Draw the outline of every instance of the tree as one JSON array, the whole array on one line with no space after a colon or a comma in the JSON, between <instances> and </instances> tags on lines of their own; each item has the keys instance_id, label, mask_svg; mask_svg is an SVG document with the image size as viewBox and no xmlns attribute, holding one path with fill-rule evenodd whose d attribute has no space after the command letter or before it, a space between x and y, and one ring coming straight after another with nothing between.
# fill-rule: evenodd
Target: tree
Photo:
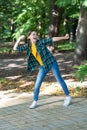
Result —
<instances>
[{"instance_id":1,"label":"tree","mask_svg":"<svg viewBox=\"0 0 87 130\"><path fill-rule=\"evenodd\" d=\"M87 59L87 12L85 8L81 5L80 8L80 13L78 25L77 31L76 44L76 50L75 51L77 58L83 59Z\"/></svg>"},{"instance_id":2,"label":"tree","mask_svg":"<svg viewBox=\"0 0 87 130\"><path fill-rule=\"evenodd\" d=\"M64 0L60 1L62 0L57 0L57 2L56 2L58 6L64 7L71 6L72 5L75 9L77 5L78 9L79 9L79 20L77 29L76 42L75 59L76 57L76 59L80 58L80 59L84 57L86 60L87 58L87 28L86 30L87 26L87 0L70 0L66 1L68 0Z\"/></svg>"},{"instance_id":3,"label":"tree","mask_svg":"<svg viewBox=\"0 0 87 130\"><path fill-rule=\"evenodd\" d=\"M50 37L57 36L58 36L59 32L60 22L61 24L62 15L64 11L64 9L60 7L59 7L55 4L56 0L51 0L50 3L50 24L48 29L49 31L49 35ZM57 44L53 44L53 48L51 45L52 50L51 51L55 52L53 51L57 48Z\"/></svg>"}]
</instances>

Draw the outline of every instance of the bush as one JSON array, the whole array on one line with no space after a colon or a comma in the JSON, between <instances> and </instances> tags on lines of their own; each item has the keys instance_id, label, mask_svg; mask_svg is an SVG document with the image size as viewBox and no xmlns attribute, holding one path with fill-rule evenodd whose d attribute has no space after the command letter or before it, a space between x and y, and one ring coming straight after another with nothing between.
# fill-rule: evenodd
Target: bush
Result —
<instances>
[{"instance_id":1,"label":"bush","mask_svg":"<svg viewBox=\"0 0 87 130\"><path fill-rule=\"evenodd\" d=\"M82 81L80 82L84 81L84 80L87 75L87 60L83 65L77 66L74 67L78 69L75 74L75 77L77 77L79 81Z\"/></svg>"}]
</instances>

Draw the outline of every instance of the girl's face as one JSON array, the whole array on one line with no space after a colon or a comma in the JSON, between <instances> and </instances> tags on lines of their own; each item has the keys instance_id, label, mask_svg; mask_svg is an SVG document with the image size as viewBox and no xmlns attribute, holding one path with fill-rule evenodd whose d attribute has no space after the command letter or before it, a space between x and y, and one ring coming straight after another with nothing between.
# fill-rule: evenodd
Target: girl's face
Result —
<instances>
[{"instance_id":1,"label":"girl's face","mask_svg":"<svg viewBox=\"0 0 87 130\"><path fill-rule=\"evenodd\" d=\"M36 31L32 31L28 37L29 40L30 38L31 43L36 43L37 39L38 41L38 36Z\"/></svg>"}]
</instances>

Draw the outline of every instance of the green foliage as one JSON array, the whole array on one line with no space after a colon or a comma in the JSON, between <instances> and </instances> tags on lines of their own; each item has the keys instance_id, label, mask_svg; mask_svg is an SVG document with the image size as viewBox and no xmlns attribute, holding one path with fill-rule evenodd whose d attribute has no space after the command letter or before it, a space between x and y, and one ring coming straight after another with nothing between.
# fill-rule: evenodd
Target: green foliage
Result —
<instances>
[{"instance_id":1,"label":"green foliage","mask_svg":"<svg viewBox=\"0 0 87 130\"><path fill-rule=\"evenodd\" d=\"M64 0L60 1L62 0L57 0L56 3L58 6L63 7L71 5L80 5L78 6L83 5L86 7L87 7L87 0Z\"/></svg>"},{"instance_id":2,"label":"green foliage","mask_svg":"<svg viewBox=\"0 0 87 130\"><path fill-rule=\"evenodd\" d=\"M27 35L27 32L30 30L34 30L34 29L38 31L41 35L47 31L49 24L50 6L50 0L31 0L33 1L27 0L4 0L0 1L0 34L0 38L6 38L12 36L11 33L11 29L10 27L11 23L11 19L15 20L14 21L15 29L15 34L14 32L13 37L17 39L21 34L23 34ZM74 17L78 17L79 15L79 11L80 5L84 5L82 6L87 7L87 0L56 0L56 4L59 6L63 7L65 11L63 17L68 16Z\"/></svg>"},{"instance_id":3,"label":"green foliage","mask_svg":"<svg viewBox=\"0 0 87 130\"><path fill-rule=\"evenodd\" d=\"M83 7L87 10L87 0L84 0L83 4L82 2Z\"/></svg>"},{"instance_id":4,"label":"green foliage","mask_svg":"<svg viewBox=\"0 0 87 130\"><path fill-rule=\"evenodd\" d=\"M23 1L18 1L16 6L20 7L18 9L17 11L15 7L14 11L15 13L13 14L17 13L15 19L15 23L17 26L16 31L15 29L14 37L17 38L22 34L28 35L27 34L27 32L30 30L36 30L40 32L41 33L45 32L45 31L48 26L49 20L48 16L49 18L49 0L48 1L42 0L38 0L40 1L34 0L30 1L26 0L25 2ZM20 5L21 3L21 7Z\"/></svg>"},{"instance_id":5,"label":"green foliage","mask_svg":"<svg viewBox=\"0 0 87 130\"><path fill-rule=\"evenodd\" d=\"M12 48L13 47L7 48L9 47L2 47L4 48L0 48L0 53L8 53Z\"/></svg>"},{"instance_id":6,"label":"green foliage","mask_svg":"<svg viewBox=\"0 0 87 130\"><path fill-rule=\"evenodd\" d=\"M83 5L83 6L87 7L87 0L84 0Z\"/></svg>"},{"instance_id":7,"label":"green foliage","mask_svg":"<svg viewBox=\"0 0 87 130\"><path fill-rule=\"evenodd\" d=\"M5 1L7 0L3 0L1 1L0 2L0 26L1 24L0 29L0 38L5 38L9 36L10 34L10 30L9 32L10 27L9 24L10 26L9 17L11 17L12 11L11 7L12 5L10 1L11 0Z\"/></svg>"},{"instance_id":8,"label":"green foliage","mask_svg":"<svg viewBox=\"0 0 87 130\"><path fill-rule=\"evenodd\" d=\"M65 51L74 50L75 48L75 43L68 43L70 42L66 43L66 42L62 44L59 44L58 46L58 50L61 51Z\"/></svg>"},{"instance_id":9,"label":"green foliage","mask_svg":"<svg viewBox=\"0 0 87 130\"><path fill-rule=\"evenodd\" d=\"M7 0L3 0L1 1L0 2L0 25L3 25L1 26L0 27L0 38L9 37L11 36L11 29L10 27L11 23L11 19L15 20L14 21L15 29L14 38L18 38L21 34L28 34L26 33L30 30L34 30L33 29L37 30L41 33L45 32L48 26L49 22L49 10L50 12L49 4L49 0L45 1L46 0L31 0L33 1L25 0L26 1L22 0L11 0L5 1Z\"/></svg>"},{"instance_id":10,"label":"green foliage","mask_svg":"<svg viewBox=\"0 0 87 130\"><path fill-rule=\"evenodd\" d=\"M64 0L60 1L62 0L57 0L56 3L58 6L63 7L71 5L71 4L74 5L79 1L77 0Z\"/></svg>"},{"instance_id":11,"label":"green foliage","mask_svg":"<svg viewBox=\"0 0 87 130\"><path fill-rule=\"evenodd\" d=\"M0 78L0 83L7 83L7 80L4 78Z\"/></svg>"},{"instance_id":12,"label":"green foliage","mask_svg":"<svg viewBox=\"0 0 87 130\"><path fill-rule=\"evenodd\" d=\"M80 92L80 87L77 87L75 88L76 92Z\"/></svg>"},{"instance_id":13,"label":"green foliage","mask_svg":"<svg viewBox=\"0 0 87 130\"><path fill-rule=\"evenodd\" d=\"M83 6L86 10L87 8L87 0L64 0L60 1L62 0L57 0L56 2L57 6L62 7L65 9L64 15L75 18L75 17L79 17L80 7Z\"/></svg>"},{"instance_id":14,"label":"green foliage","mask_svg":"<svg viewBox=\"0 0 87 130\"><path fill-rule=\"evenodd\" d=\"M87 60L83 65L77 66L74 67L78 69L74 75L76 76L74 77L77 77L79 81L82 81L80 82L84 81L84 79L87 75Z\"/></svg>"}]
</instances>

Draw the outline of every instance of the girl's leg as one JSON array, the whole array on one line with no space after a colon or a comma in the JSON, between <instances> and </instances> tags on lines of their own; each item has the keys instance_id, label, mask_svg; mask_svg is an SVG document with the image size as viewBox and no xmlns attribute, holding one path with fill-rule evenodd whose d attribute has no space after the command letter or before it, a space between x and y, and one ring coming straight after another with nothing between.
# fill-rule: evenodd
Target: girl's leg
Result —
<instances>
[{"instance_id":1,"label":"girl's leg","mask_svg":"<svg viewBox=\"0 0 87 130\"><path fill-rule=\"evenodd\" d=\"M51 69L57 81L59 82L63 89L66 96L66 99L64 100L64 104L62 105L67 106L71 103L71 99L72 99L70 95L69 97L69 91L66 84L61 76L58 65L56 62L54 62L52 68Z\"/></svg>"},{"instance_id":2,"label":"girl's leg","mask_svg":"<svg viewBox=\"0 0 87 130\"><path fill-rule=\"evenodd\" d=\"M40 69L38 73L35 85L34 90L34 100L37 101L38 99L38 97L41 85L46 75L45 69L42 65L42 67L40 67Z\"/></svg>"},{"instance_id":3,"label":"girl's leg","mask_svg":"<svg viewBox=\"0 0 87 130\"><path fill-rule=\"evenodd\" d=\"M44 67L42 66L41 66L39 71L37 77L34 89L34 101L30 107L31 108L35 108L37 106L37 102L40 89L42 83L47 73L46 72Z\"/></svg>"},{"instance_id":4,"label":"girl's leg","mask_svg":"<svg viewBox=\"0 0 87 130\"><path fill-rule=\"evenodd\" d=\"M54 62L52 68L51 69L56 79L60 84L62 87L64 91L65 95L69 95L69 92L66 84L61 76L58 65L56 62Z\"/></svg>"}]
</instances>

